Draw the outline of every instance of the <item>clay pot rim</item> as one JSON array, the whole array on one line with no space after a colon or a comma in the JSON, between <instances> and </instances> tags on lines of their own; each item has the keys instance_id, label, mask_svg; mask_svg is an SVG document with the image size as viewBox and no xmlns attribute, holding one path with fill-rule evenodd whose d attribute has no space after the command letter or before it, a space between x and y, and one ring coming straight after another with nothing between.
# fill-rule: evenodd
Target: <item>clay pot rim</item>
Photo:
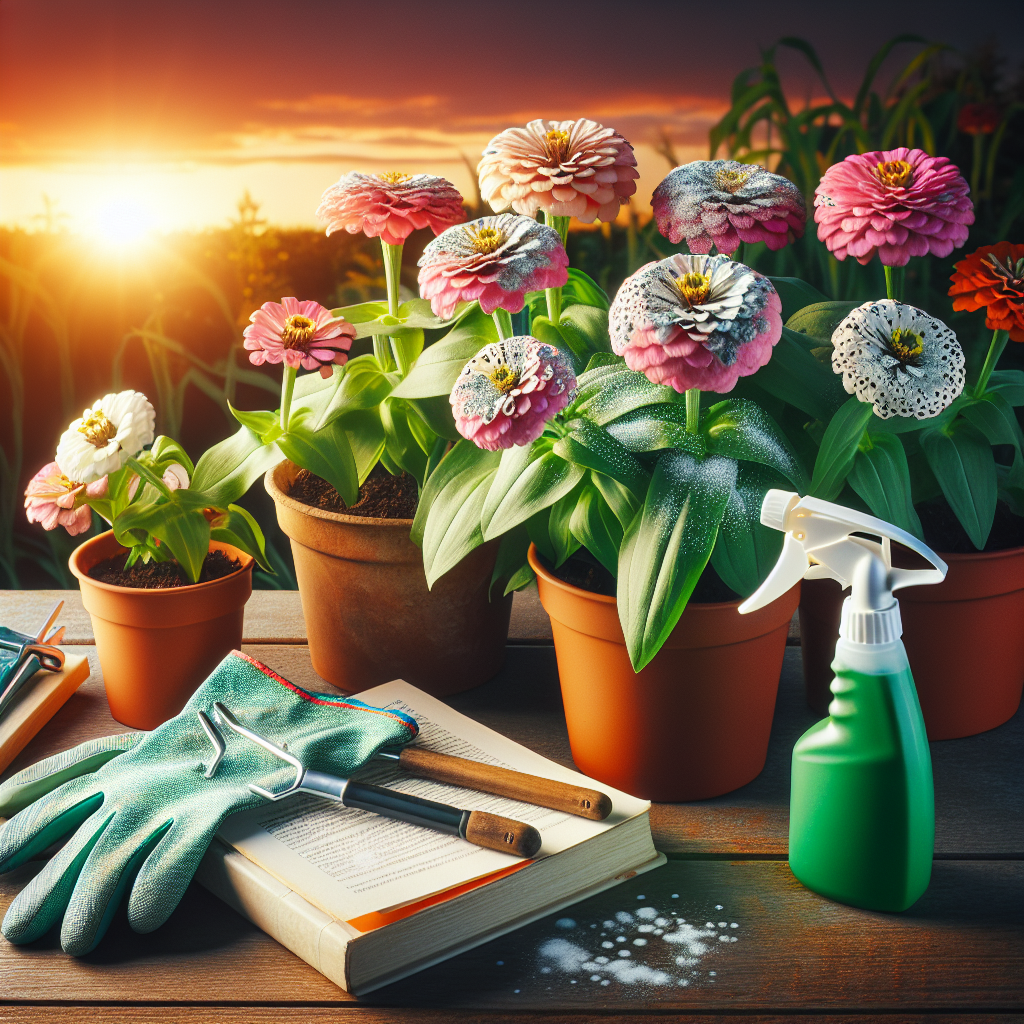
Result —
<instances>
[{"instance_id":1,"label":"clay pot rim","mask_svg":"<svg viewBox=\"0 0 1024 1024\"><path fill-rule=\"evenodd\" d=\"M966 553L946 553L939 551L935 552L947 563L954 563L966 561L985 561L1008 557L1024 555L1024 546L1019 546L992 551L981 551Z\"/></svg>"},{"instance_id":2,"label":"clay pot rim","mask_svg":"<svg viewBox=\"0 0 1024 1024\"><path fill-rule=\"evenodd\" d=\"M113 536L112 529L87 540L74 549L69 559L69 568L78 580L103 591L126 595L152 594L159 595L174 593L181 594L191 594L221 585L251 570L255 564L255 559L247 553L225 542L211 540L208 550L222 550L226 549L226 553L233 552L243 563L238 570L213 580L171 588L149 588L129 587L106 583L90 576L79 568L78 564L80 553L92 545ZM121 552L125 552L129 549L116 543Z\"/></svg>"},{"instance_id":3,"label":"clay pot rim","mask_svg":"<svg viewBox=\"0 0 1024 1024\"><path fill-rule=\"evenodd\" d=\"M527 555L529 564L536 574L543 577L545 581L554 587L572 595L576 595L602 604L613 605L617 603L617 597L594 593L567 583L554 576L540 561L535 544L531 542ZM745 600L741 598L735 601L725 602L688 602L686 607L698 609L714 609L737 608Z\"/></svg>"},{"instance_id":4,"label":"clay pot rim","mask_svg":"<svg viewBox=\"0 0 1024 1024\"><path fill-rule=\"evenodd\" d=\"M294 499L281 488L275 478L284 468L295 465L286 459L272 469L267 471L264 477L264 485L267 492L275 502L295 512L327 521L341 524L374 526L380 528L394 528L404 530L407 534L411 531L414 520L408 518L398 519L348 515L312 507Z\"/></svg>"}]
</instances>

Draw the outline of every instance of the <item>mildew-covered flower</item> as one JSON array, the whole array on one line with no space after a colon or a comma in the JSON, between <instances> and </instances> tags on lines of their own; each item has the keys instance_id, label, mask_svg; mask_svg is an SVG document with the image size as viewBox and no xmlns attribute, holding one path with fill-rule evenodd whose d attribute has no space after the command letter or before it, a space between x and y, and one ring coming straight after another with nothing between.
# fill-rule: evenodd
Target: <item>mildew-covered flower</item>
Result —
<instances>
[{"instance_id":1,"label":"mildew-covered flower","mask_svg":"<svg viewBox=\"0 0 1024 1024\"><path fill-rule=\"evenodd\" d=\"M966 242L974 214L968 184L957 167L944 157L932 157L921 150L902 147L894 150L854 154L828 168L817 186L814 217L818 225L818 237L840 261L850 255L865 265L877 254L884 266L906 266L910 257L931 254L944 257Z\"/></svg>"},{"instance_id":2,"label":"mildew-covered flower","mask_svg":"<svg viewBox=\"0 0 1024 1024\"><path fill-rule=\"evenodd\" d=\"M244 348L250 352L250 361L255 365L282 363L291 368L319 369L323 377L331 376L333 364L344 365L356 333L355 326L342 318L335 318L329 310L313 300L299 301L293 297L285 297L280 303L267 302L250 316L251 325L244 329Z\"/></svg>"},{"instance_id":3,"label":"mildew-covered flower","mask_svg":"<svg viewBox=\"0 0 1024 1024\"><path fill-rule=\"evenodd\" d=\"M155 410L144 394L130 390L108 394L83 412L83 416L72 423L60 438L56 454L56 462L61 472L71 481L90 483L118 470L128 458L135 455L154 440Z\"/></svg>"},{"instance_id":4,"label":"mildew-covered flower","mask_svg":"<svg viewBox=\"0 0 1024 1024\"><path fill-rule=\"evenodd\" d=\"M707 254L714 244L720 253L732 254L742 242L765 242L769 249L777 251L803 234L806 217L806 204L798 188L789 180L758 165L729 160L699 160L677 167L668 174L654 192L652 204L659 231L676 245L685 238L691 253Z\"/></svg>"},{"instance_id":5,"label":"mildew-covered flower","mask_svg":"<svg viewBox=\"0 0 1024 1024\"><path fill-rule=\"evenodd\" d=\"M652 382L670 385L681 393L695 387L724 394L732 390L739 378L753 373L767 363L782 331L781 301L770 280L744 265L730 260L727 256L675 255L664 260L647 264L625 281L613 301L609 312L611 345L632 370L643 372Z\"/></svg>"},{"instance_id":6,"label":"mildew-covered flower","mask_svg":"<svg viewBox=\"0 0 1024 1024\"><path fill-rule=\"evenodd\" d=\"M316 214L318 219L327 223L327 234L343 229L352 234L362 232L369 237L380 237L384 243L401 245L413 230L428 227L436 234L465 219L462 196L451 182L441 177L424 173L412 175L399 172L390 172L378 175L352 171L324 192Z\"/></svg>"},{"instance_id":7,"label":"mildew-covered flower","mask_svg":"<svg viewBox=\"0 0 1024 1024\"><path fill-rule=\"evenodd\" d=\"M458 302L478 300L484 312L491 315L499 307L513 313L523 309L526 292L562 286L568 281L568 256L557 231L528 217L504 214L482 218L450 228L429 243L419 261L420 296L430 299L433 312L440 317L450 318Z\"/></svg>"},{"instance_id":8,"label":"mildew-covered flower","mask_svg":"<svg viewBox=\"0 0 1024 1024\"><path fill-rule=\"evenodd\" d=\"M508 208L532 218L540 209L553 216L575 217L585 223L614 220L622 203L635 193L638 174L632 146L614 130L587 119L556 121L536 119L523 128L509 128L494 137L485 149L478 168L481 195L497 213Z\"/></svg>"},{"instance_id":9,"label":"mildew-covered flower","mask_svg":"<svg viewBox=\"0 0 1024 1024\"><path fill-rule=\"evenodd\" d=\"M90 529L92 519L92 510L84 501L88 498L102 498L108 491L108 478L104 476L88 484L72 482L62 472L56 462L51 462L34 475L25 492L26 517L30 523L38 523L48 531L62 525L72 537Z\"/></svg>"},{"instance_id":10,"label":"mildew-covered flower","mask_svg":"<svg viewBox=\"0 0 1024 1024\"><path fill-rule=\"evenodd\" d=\"M948 294L954 298L953 309L973 311L984 308L986 313L985 326L991 330L1006 330L1013 341L1024 342L1024 245L1004 241L993 245L983 246L956 264Z\"/></svg>"},{"instance_id":11,"label":"mildew-covered flower","mask_svg":"<svg viewBox=\"0 0 1024 1024\"><path fill-rule=\"evenodd\" d=\"M530 336L522 336L487 345L464 368L452 390L450 399L458 432L481 448L495 450L528 444L541 435L546 422L567 406L575 393L576 379L569 362L559 350Z\"/></svg>"},{"instance_id":12,"label":"mildew-covered flower","mask_svg":"<svg viewBox=\"0 0 1024 1024\"><path fill-rule=\"evenodd\" d=\"M872 404L876 415L884 419L896 416L923 419L934 417L953 402L963 390L965 380L964 355L953 331L944 324L916 308L893 300L884 299L866 303L851 312L833 333L833 370L842 374L844 389L863 402Z\"/></svg>"}]
</instances>

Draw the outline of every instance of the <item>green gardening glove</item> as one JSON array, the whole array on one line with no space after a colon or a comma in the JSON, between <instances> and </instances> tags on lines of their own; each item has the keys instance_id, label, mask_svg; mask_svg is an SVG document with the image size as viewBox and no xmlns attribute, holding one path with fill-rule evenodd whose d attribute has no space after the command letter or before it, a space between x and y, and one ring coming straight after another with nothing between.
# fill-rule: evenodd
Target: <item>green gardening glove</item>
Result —
<instances>
[{"instance_id":1,"label":"green gardening glove","mask_svg":"<svg viewBox=\"0 0 1024 1024\"><path fill-rule=\"evenodd\" d=\"M349 777L381 748L405 744L417 734L416 721L400 712L377 709L354 699L306 692L240 652L232 652L197 690L181 713L153 731L102 738L50 758L16 775L0 787L0 816L13 816L0 830L0 872L11 870L71 833L67 842L12 903L2 923L3 935L14 944L37 940L62 918L61 943L66 952L82 956L97 946L129 886L128 917L133 930L146 934L161 925L175 909L225 816L263 803L248 787L251 782L276 793L294 780L295 770L247 739L223 729L227 750L212 779L203 775L215 753L196 712L203 710L213 719L213 702L222 701L240 722L293 752L307 768Z\"/></svg>"}]
</instances>

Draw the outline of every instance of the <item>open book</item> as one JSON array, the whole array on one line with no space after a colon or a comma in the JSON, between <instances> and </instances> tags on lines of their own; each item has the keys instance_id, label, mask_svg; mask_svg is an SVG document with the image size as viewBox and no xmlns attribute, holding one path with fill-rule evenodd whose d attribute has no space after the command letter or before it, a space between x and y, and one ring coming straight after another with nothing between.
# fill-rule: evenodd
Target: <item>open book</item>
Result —
<instances>
[{"instance_id":1,"label":"open book","mask_svg":"<svg viewBox=\"0 0 1024 1024\"><path fill-rule=\"evenodd\" d=\"M345 990L362 993L388 984L665 862L653 847L648 814L650 804L566 769L470 719L401 680L360 693L361 701L411 714L421 726L418 746L606 792L614 804L609 818L599 822L414 776L386 762L360 771L358 779L471 810L484 810L528 823L539 829L544 844L531 861L478 847L458 838L303 794L228 817L195 877L205 886Z\"/></svg>"}]
</instances>

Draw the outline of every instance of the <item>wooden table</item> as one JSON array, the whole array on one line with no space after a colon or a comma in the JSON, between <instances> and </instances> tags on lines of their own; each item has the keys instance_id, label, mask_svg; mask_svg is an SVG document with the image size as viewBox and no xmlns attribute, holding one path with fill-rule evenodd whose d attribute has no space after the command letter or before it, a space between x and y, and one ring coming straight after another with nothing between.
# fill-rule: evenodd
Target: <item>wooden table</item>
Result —
<instances>
[{"instance_id":1,"label":"wooden table","mask_svg":"<svg viewBox=\"0 0 1024 1024\"><path fill-rule=\"evenodd\" d=\"M666 866L362 999L352 998L194 883L167 925L149 936L134 935L121 914L96 952L77 960L62 954L56 935L18 949L0 939L0 1021L170 1021L265 1022L515 1021L576 1022L656 1016L666 1020L823 1021L1003 1021L1024 1019L1024 828L1021 815L1024 738L1023 715L982 736L932 744L937 816L936 858L930 889L914 907L900 915L863 912L819 898L795 881L786 864L789 762L793 742L815 719L803 700L798 647L791 644L786 653L767 767L755 782L723 798L682 805L655 805L651 814L656 846L670 857ZM535 597L517 595L506 666L500 675L477 690L449 699L452 706L563 764L571 764L548 622ZM89 655L93 676L11 767L12 771L90 737L122 730L108 712L88 619L75 592L0 592L0 623L34 628L58 596L66 599L67 642ZM297 594L257 591L247 609L246 650L300 685L327 688L311 669ZM553 938L594 946L601 929L618 914L630 915L622 929L638 969L631 980L600 982L565 970ZM695 927L689 946L633 945L637 909L646 907L683 916ZM0 900L5 906L40 866L35 863L0 877Z\"/></svg>"}]
</instances>

